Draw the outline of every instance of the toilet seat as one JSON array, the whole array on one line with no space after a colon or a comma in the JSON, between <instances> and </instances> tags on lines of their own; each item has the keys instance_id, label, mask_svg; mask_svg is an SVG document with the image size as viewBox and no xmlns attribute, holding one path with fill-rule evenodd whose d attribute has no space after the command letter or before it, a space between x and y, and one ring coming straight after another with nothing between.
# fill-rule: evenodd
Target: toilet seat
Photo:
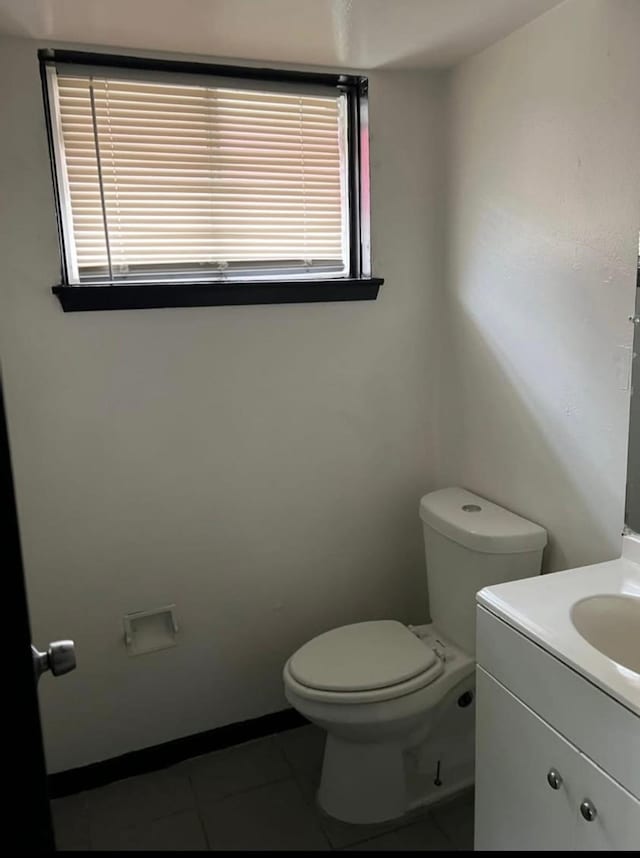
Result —
<instances>
[{"instance_id":1,"label":"toilet seat","mask_svg":"<svg viewBox=\"0 0 640 858\"><path fill-rule=\"evenodd\" d=\"M320 690L341 692L360 691L370 691L399 684L428 671L436 664L437 658L434 652L426 646L400 622L393 620L384 620L358 623L335 628L314 638L300 648L290 659L289 668L292 676L303 685Z\"/></svg>"},{"instance_id":2,"label":"toilet seat","mask_svg":"<svg viewBox=\"0 0 640 858\"><path fill-rule=\"evenodd\" d=\"M370 703L393 699L423 688L436 680L445 670L444 660L405 626L397 621L385 620L359 623L334 629L313 639L302 647L290 658L285 667L285 682L302 698L330 703Z\"/></svg>"}]
</instances>

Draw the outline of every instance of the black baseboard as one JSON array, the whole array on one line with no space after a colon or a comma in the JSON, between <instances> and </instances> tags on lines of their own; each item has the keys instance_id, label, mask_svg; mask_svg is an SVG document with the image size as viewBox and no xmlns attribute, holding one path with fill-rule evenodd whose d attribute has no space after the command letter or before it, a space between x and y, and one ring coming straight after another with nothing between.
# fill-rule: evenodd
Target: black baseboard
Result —
<instances>
[{"instance_id":1,"label":"black baseboard","mask_svg":"<svg viewBox=\"0 0 640 858\"><path fill-rule=\"evenodd\" d=\"M141 749L85 766L48 775L49 798L57 798L101 786L120 779L168 767L185 759L228 747L304 725L308 721L294 709L287 709L257 718L224 726L200 733L176 739L162 744Z\"/></svg>"}]
</instances>

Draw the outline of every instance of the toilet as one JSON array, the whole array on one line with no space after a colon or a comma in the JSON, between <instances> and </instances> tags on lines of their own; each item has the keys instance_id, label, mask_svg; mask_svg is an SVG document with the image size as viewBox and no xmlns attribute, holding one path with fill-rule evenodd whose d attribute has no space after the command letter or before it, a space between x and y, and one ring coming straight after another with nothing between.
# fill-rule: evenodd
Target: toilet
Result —
<instances>
[{"instance_id":1,"label":"toilet","mask_svg":"<svg viewBox=\"0 0 640 858\"><path fill-rule=\"evenodd\" d=\"M362 622L332 629L308 641L289 658L283 672L286 698L294 708L328 733L317 800L325 813L349 823L373 823L397 818L416 806L428 804L473 783L475 659L475 594L481 587L538 575L548 534L541 527L462 488L448 488L425 495L419 502L424 538L431 623L412 627L391 618Z\"/></svg>"}]
</instances>

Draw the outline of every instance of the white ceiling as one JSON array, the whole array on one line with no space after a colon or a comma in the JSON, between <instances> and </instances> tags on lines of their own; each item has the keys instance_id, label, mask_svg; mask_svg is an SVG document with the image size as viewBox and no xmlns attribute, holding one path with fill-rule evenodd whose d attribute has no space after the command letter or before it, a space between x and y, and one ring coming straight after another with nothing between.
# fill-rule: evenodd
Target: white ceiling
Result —
<instances>
[{"instance_id":1,"label":"white ceiling","mask_svg":"<svg viewBox=\"0 0 640 858\"><path fill-rule=\"evenodd\" d=\"M486 47L557 4L561 0L0 0L0 32L31 38L160 51L172 51L216 57L366 69L381 67L422 68L446 67Z\"/></svg>"}]
</instances>

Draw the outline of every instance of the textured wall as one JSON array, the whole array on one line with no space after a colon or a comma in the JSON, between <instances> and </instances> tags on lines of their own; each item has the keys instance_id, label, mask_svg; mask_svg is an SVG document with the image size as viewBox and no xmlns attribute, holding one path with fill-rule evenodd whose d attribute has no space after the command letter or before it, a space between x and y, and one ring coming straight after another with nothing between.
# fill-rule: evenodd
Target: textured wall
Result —
<instances>
[{"instance_id":1,"label":"textured wall","mask_svg":"<svg viewBox=\"0 0 640 858\"><path fill-rule=\"evenodd\" d=\"M420 622L427 614L419 500L434 484L434 360L439 327L435 301L441 282L441 89L437 79L418 73L377 73L370 78L373 236L376 273L387 278L378 301L371 303L240 307L64 314L49 291L58 271L54 209L34 41L3 40L0 50L0 152L2 292L1 347L34 637L41 645L60 636L76 639L79 670L58 683L42 681L40 689L50 770L67 768L284 707L280 672L286 658L306 639L336 624L385 616ZM182 633L176 649L128 659L122 641L122 614L175 602Z\"/></svg>"},{"instance_id":2,"label":"textured wall","mask_svg":"<svg viewBox=\"0 0 640 858\"><path fill-rule=\"evenodd\" d=\"M450 81L450 141L449 300L451 373L445 403L441 482L460 483L548 527L551 542L546 565L553 570L599 561L619 555L623 520L629 394L628 381L632 327L626 318L633 312L640 209L640 4L635 0L569 0L456 69Z\"/></svg>"},{"instance_id":3,"label":"textured wall","mask_svg":"<svg viewBox=\"0 0 640 858\"><path fill-rule=\"evenodd\" d=\"M58 275L55 223L34 42L5 39L0 46L0 153L2 289L0 339L33 628L37 643L68 636L78 641L79 670L58 683L42 681L40 689L50 770L64 769L283 707L280 672L284 659L308 637L342 622L388 616L415 622L424 618L426 598L418 497L432 488L459 483L547 526L552 541L546 564L553 570L615 556L623 519L628 406L628 367L640 207L639 4L634 0L570 0L457 69L449 82L449 139L445 158L442 80L425 74L382 72L371 75L373 234L375 270L387 280L377 303L190 309L63 315L48 289ZM122 614L175 601L182 630L177 648L130 660L122 647ZM446 227L450 238L447 301L441 304ZM445 207L445 163L448 167L449 207Z\"/></svg>"}]
</instances>

